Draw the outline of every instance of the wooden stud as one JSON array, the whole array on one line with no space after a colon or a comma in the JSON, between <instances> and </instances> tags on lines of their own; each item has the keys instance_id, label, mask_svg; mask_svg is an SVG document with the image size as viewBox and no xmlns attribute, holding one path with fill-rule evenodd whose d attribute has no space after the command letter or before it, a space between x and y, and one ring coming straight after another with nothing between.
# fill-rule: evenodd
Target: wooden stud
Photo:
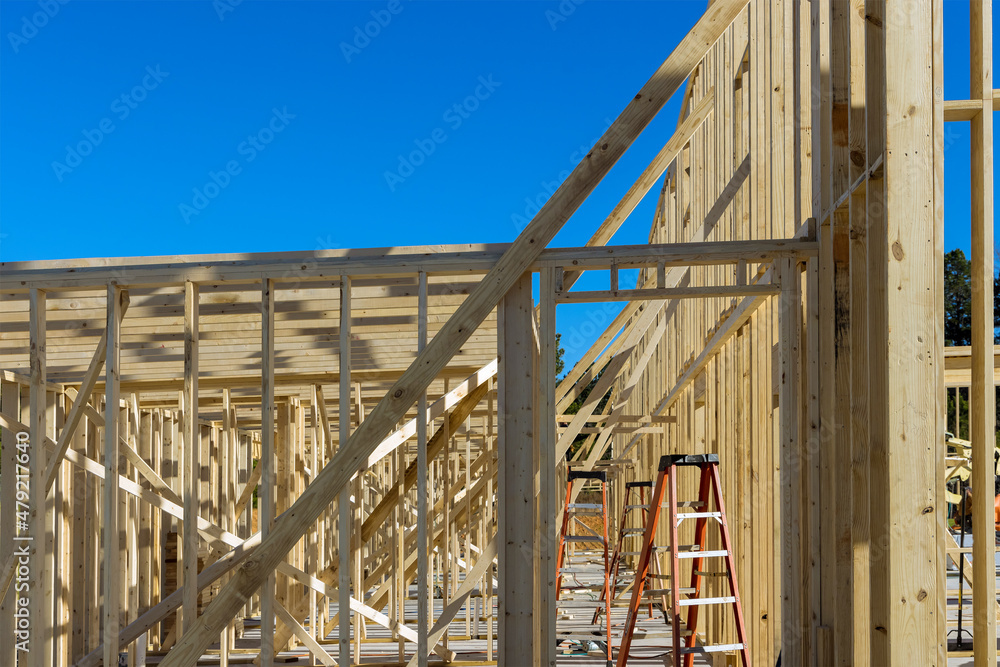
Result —
<instances>
[{"instance_id":1,"label":"wooden stud","mask_svg":"<svg viewBox=\"0 0 1000 667\"><path fill-rule=\"evenodd\" d=\"M970 416L970 440L973 444L972 486L974 503L972 533L980 537L973 542L973 574L976 584L973 596L973 614L974 652L976 666L991 664L996 660L997 623L994 603L997 593L994 562L994 545L987 537L992 535L990 500L994 494L995 481L993 460L996 443L996 395L993 380L994 298L994 239L992 69L992 0L970 0L970 98L982 99L982 110L971 119L971 197L972 287L971 306L972 366L969 408Z\"/></svg>"},{"instance_id":2,"label":"wooden stud","mask_svg":"<svg viewBox=\"0 0 1000 667\"><path fill-rule=\"evenodd\" d=\"M258 489L259 509L259 530L262 540L270 533L275 515L275 455L275 414L276 410L274 393L275 339L275 281L265 276L262 280L261 303L261 457L258 465L262 473ZM274 573L269 573L264 580L260 595L260 622L261 644L260 662L262 667L271 667L273 663L274 648L275 590L276 582Z\"/></svg>"},{"instance_id":3,"label":"wooden stud","mask_svg":"<svg viewBox=\"0 0 1000 667\"><path fill-rule=\"evenodd\" d=\"M428 583L429 575L427 554L428 546L427 536L428 498L428 478L427 421L425 417L427 410L427 392L421 392L417 402L417 456L416 460L417 474L417 546L417 630L418 634L417 651L418 667L427 667L429 618L430 616ZM427 274L421 270L418 275L418 353L423 352L427 344Z\"/></svg>"},{"instance_id":4,"label":"wooden stud","mask_svg":"<svg viewBox=\"0 0 1000 667\"><path fill-rule=\"evenodd\" d=\"M555 521L557 517L556 471L557 467L555 420L556 341L555 269L545 269L540 273L539 314L540 350L538 368L538 401L535 407L539 426L537 439L539 480L537 531L535 539L535 588L540 594L539 604L535 611L540 632L536 648L539 652L534 664L554 667L556 662L556 628L555 571L557 540Z\"/></svg>"},{"instance_id":5,"label":"wooden stud","mask_svg":"<svg viewBox=\"0 0 1000 667\"><path fill-rule=\"evenodd\" d=\"M350 591L351 577L350 562L352 525L349 487L344 485L340 493L338 503L338 524L339 584L338 613L341 619L339 627L339 663L341 667L349 667L351 663L350 654L350 624L348 620L348 611L350 607ZM340 368L340 380L338 398L339 447L342 449L349 439L351 432L350 420L351 362L350 330L351 324L351 278L343 274L340 278L341 285L340 298L340 340L339 344Z\"/></svg>"},{"instance_id":6,"label":"wooden stud","mask_svg":"<svg viewBox=\"0 0 1000 667\"><path fill-rule=\"evenodd\" d=\"M201 431L198 416L198 358L199 336L199 286L189 281L185 285L185 315L184 394L183 433L184 505L185 520L183 525L184 595L183 616L184 622L183 629L185 633L194 628L197 616L198 596L197 587L191 584L197 580L198 570L198 547L197 522L191 518L200 514Z\"/></svg>"},{"instance_id":7,"label":"wooden stud","mask_svg":"<svg viewBox=\"0 0 1000 667\"><path fill-rule=\"evenodd\" d=\"M502 301L498 322L500 369L499 378L498 409L504 418L500 425L498 455L500 464L498 493L499 505L498 533L501 537L499 552L499 579L501 586L499 618L499 663L504 664L533 664L533 623L531 609L531 592L533 588L533 567L534 479L531 450L533 422L532 389L532 358L534 346L530 333L533 313L530 274L525 274Z\"/></svg>"},{"instance_id":8,"label":"wooden stud","mask_svg":"<svg viewBox=\"0 0 1000 667\"><path fill-rule=\"evenodd\" d=\"M107 338L104 427L104 444L105 474L103 508L103 644L104 665L117 665L118 657L120 620L119 616L120 600L120 554L114 546L118 541L118 491L119 483L118 438L119 419L118 415L120 374L121 320L119 315L122 304L122 290L118 285L109 284L107 288Z\"/></svg>"}]
</instances>

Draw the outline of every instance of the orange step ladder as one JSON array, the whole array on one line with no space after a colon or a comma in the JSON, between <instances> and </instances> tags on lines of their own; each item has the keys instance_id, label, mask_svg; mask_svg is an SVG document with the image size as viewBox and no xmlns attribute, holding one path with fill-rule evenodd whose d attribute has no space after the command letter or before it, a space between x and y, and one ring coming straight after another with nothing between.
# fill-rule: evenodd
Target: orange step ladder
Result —
<instances>
[{"instance_id":1,"label":"orange step ladder","mask_svg":"<svg viewBox=\"0 0 1000 667\"><path fill-rule=\"evenodd\" d=\"M745 627L736 577L732 545L722 496L717 454L673 455L660 457L659 472L643 537L643 544L627 618L618 655L617 667L625 667L653 553L658 547L653 543L665 492L668 497L670 528L670 559L672 662L675 667L692 667L694 655L737 650L741 658L743 667L751 667ZM708 605L731 605L735 619L738 644L697 645L697 628L699 608ZM699 497L695 502L677 502L677 475L679 467L697 467L700 471ZM702 583L706 576L724 576L729 584L730 595L716 598L701 598ZM695 519L695 544L681 546L678 541L678 525L686 519ZM709 519L719 523L722 550L705 550ZM691 585L686 589L678 588L680 559L693 559ZM721 559L725 571L711 572L703 570L706 559ZM688 609L686 622L682 622L681 608ZM710 511L710 496L714 497L715 511ZM695 511L678 512L678 507L690 508ZM683 636L685 645L680 645Z\"/></svg>"},{"instance_id":2,"label":"orange step ladder","mask_svg":"<svg viewBox=\"0 0 1000 667\"><path fill-rule=\"evenodd\" d=\"M653 485L652 481L634 481L626 483L626 487L617 540L609 568L611 573L609 590L612 595L612 605L616 604L620 598L619 590L621 575L620 570L623 558L627 556L639 556L642 551L626 548L626 544L637 544L628 540L641 539L648 519L649 507L646 489L652 494ZM637 510L642 512L640 524L643 528L627 528L629 514ZM596 625L602 612L602 608L598 607L591 622ZM649 600L649 614L652 619L652 600ZM659 574L655 559L652 564ZM666 609L665 595L662 602L665 611ZM628 584L622 593L626 592L632 584ZM634 503L633 493L639 496Z\"/></svg>"},{"instance_id":3,"label":"orange step ladder","mask_svg":"<svg viewBox=\"0 0 1000 667\"><path fill-rule=\"evenodd\" d=\"M604 566L602 594L600 600L589 602L599 606L602 601L605 607L606 618L610 618L609 576L610 571L607 510L607 474L603 471L569 470L567 477L567 488L564 514L561 528L557 560L556 599L558 605L562 588L563 573L576 573L565 566L567 542L582 543L598 543L602 545ZM572 503L573 481L581 480L585 483L589 480L598 482L601 489L602 503ZM606 636L602 637L596 632L590 635L570 634L557 633L557 640L562 641L572 640L585 641L606 641L607 666L612 667L611 627L609 621L606 625ZM572 523L578 515L601 515L603 528L602 535L596 535L583 524L589 535L572 534Z\"/></svg>"}]
</instances>

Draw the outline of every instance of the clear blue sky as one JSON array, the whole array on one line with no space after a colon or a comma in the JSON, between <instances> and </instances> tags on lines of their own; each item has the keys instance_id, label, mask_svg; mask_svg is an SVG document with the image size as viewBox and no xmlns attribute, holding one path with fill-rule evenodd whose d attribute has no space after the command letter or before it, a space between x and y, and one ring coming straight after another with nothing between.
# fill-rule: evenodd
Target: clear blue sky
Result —
<instances>
[{"instance_id":1,"label":"clear blue sky","mask_svg":"<svg viewBox=\"0 0 1000 667\"><path fill-rule=\"evenodd\" d=\"M706 1L561 3L554 1L458 2L293 2L182 0L165 2L1 1L0 12L0 260L290 250L513 240L518 230L511 217L525 214L526 198L544 201L545 183L558 184L702 13ZM554 242L557 246L582 245L672 130L677 118L678 94ZM968 248L968 124L949 127L948 167L947 246ZM968 2L948 0L946 22L947 98L967 97ZM605 320L615 309L562 306L559 330ZM622 243L645 241L653 202L646 201L615 239ZM426 156L412 171L398 161L421 147ZM46 5L51 14L37 30L25 24ZM474 111L455 112L452 107L478 94ZM368 23L382 21L375 37L357 37ZM567 344L570 362L584 351Z\"/></svg>"}]
</instances>

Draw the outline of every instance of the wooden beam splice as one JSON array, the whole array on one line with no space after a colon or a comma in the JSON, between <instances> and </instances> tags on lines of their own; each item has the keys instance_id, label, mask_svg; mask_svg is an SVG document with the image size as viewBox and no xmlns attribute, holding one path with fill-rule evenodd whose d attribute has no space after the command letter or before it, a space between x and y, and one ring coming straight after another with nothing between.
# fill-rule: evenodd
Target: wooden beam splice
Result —
<instances>
[{"instance_id":1,"label":"wooden beam splice","mask_svg":"<svg viewBox=\"0 0 1000 667\"><path fill-rule=\"evenodd\" d=\"M198 659L287 553L347 484L355 471L362 467L383 436L392 428L543 250L677 89L722 33L726 30L749 0L719 0L712 4L592 149L555 192L531 222L424 349L365 420L283 516L253 556L243 563L206 609L197 628L186 634L165 656L161 667L187 667Z\"/></svg>"}]
</instances>

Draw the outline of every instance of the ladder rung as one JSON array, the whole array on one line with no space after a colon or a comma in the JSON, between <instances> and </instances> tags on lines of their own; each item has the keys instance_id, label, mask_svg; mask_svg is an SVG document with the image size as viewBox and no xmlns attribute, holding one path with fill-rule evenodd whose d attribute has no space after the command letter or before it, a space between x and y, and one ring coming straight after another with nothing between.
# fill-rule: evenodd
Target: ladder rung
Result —
<instances>
[{"instance_id":1,"label":"ladder rung","mask_svg":"<svg viewBox=\"0 0 1000 667\"><path fill-rule=\"evenodd\" d=\"M678 605L683 607L690 606L695 606L732 603L736 601L736 597L728 596L730 597L708 598L698 598L683 600L678 600Z\"/></svg>"},{"instance_id":2,"label":"ladder rung","mask_svg":"<svg viewBox=\"0 0 1000 667\"><path fill-rule=\"evenodd\" d=\"M640 556L642 552L640 551L630 551L626 552L619 552L619 556ZM669 551L669 546L658 546L654 545L652 550L661 551Z\"/></svg>"},{"instance_id":3,"label":"ladder rung","mask_svg":"<svg viewBox=\"0 0 1000 667\"><path fill-rule=\"evenodd\" d=\"M604 542L603 538L594 536L582 536L568 535L563 537L565 541L580 542L598 542L603 544Z\"/></svg>"},{"instance_id":4,"label":"ladder rung","mask_svg":"<svg viewBox=\"0 0 1000 667\"><path fill-rule=\"evenodd\" d=\"M606 636L598 633L592 634L583 634L576 632L558 633L557 631L555 638L561 641L607 641Z\"/></svg>"},{"instance_id":5,"label":"ladder rung","mask_svg":"<svg viewBox=\"0 0 1000 667\"><path fill-rule=\"evenodd\" d=\"M603 584L593 584L589 585L584 585L562 588L566 591L570 593L580 591L592 591L601 592L603 589Z\"/></svg>"},{"instance_id":6,"label":"ladder rung","mask_svg":"<svg viewBox=\"0 0 1000 667\"><path fill-rule=\"evenodd\" d=\"M677 513L678 521L691 518L722 518L722 512L685 512L683 513Z\"/></svg>"},{"instance_id":7,"label":"ladder rung","mask_svg":"<svg viewBox=\"0 0 1000 667\"><path fill-rule=\"evenodd\" d=\"M672 637L672 633L662 632L655 632L643 633L636 629L633 633L633 639L666 639Z\"/></svg>"},{"instance_id":8,"label":"ladder rung","mask_svg":"<svg viewBox=\"0 0 1000 667\"><path fill-rule=\"evenodd\" d=\"M729 552L724 550L720 550L716 551L710 551L690 552L678 553L678 559L690 559L702 557L724 557L729 555Z\"/></svg>"},{"instance_id":9,"label":"ladder rung","mask_svg":"<svg viewBox=\"0 0 1000 667\"><path fill-rule=\"evenodd\" d=\"M643 596L652 596L671 595L673 589L667 588L665 589L652 589L643 591ZM695 592L695 589L691 587L684 587L679 590L679 594L691 594Z\"/></svg>"},{"instance_id":10,"label":"ladder rung","mask_svg":"<svg viewBox=\"0 0 1000 667\"><path fill-rule=\"evenodd\" d=\"M704 577L725 577L729 574L725 572L713 572L697 570L693 570L693 574Z\"/></svg>"},{"instance_id":11,"label":"ladder rung","mask_svg":"<svg viewBox=\"0 0 1000 667\"><path fill-rule=\"evenodd\" d=\"M682 654L700 654L727 651L736 650L742 650L745 646L741 643L735 644L713 645L684 648L680 649Z\"/></svg>"},{"instance_id":12,"label":"ladder rung","mask_svg":"<svg viewBox=\"0 0 1000 667\"><path fill-rule=\"evenodd\" d=\"M567 509L595 509L602 510L604 506L600 504L590 504L573 503L566 505Z\"/></svg>"}]
</instances>

